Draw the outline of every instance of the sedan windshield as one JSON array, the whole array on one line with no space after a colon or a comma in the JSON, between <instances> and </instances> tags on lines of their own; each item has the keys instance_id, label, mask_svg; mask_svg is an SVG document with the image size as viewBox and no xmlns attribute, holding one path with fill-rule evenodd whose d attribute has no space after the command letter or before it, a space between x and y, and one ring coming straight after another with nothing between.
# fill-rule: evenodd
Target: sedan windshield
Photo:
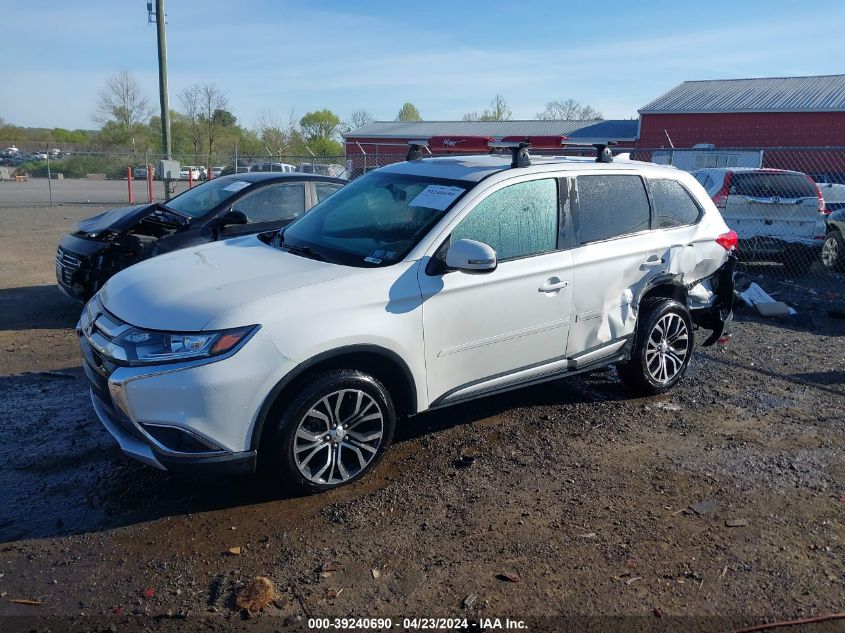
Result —
<instances>
[{"instance_id":1,"label":"sedan windshield","mask_svg":"<svg viewBox=\"0 0 845 633\"><path fill-rule=\"evenodd\" d=\"M354 181L315 207L305 216L285 228L281 237L282 245L296 252L305 249L326 259L347 265L363 267L390 265L402 259L430 229L460 198L468 190L465 182L387 173L372 172Z\"/></svg>"},{"instance_id":2,"label":"sedan windshield","mask_svg":"<svg viewBox=\"0 0 845 633\"><path fill-rule=\"evenodd\" d=\"M253 183L234 178L222 178L206 182L186 191L167 202L166 207L188 216L196 218L204 215L221 203Z\"/></svg>"}]
</instances>

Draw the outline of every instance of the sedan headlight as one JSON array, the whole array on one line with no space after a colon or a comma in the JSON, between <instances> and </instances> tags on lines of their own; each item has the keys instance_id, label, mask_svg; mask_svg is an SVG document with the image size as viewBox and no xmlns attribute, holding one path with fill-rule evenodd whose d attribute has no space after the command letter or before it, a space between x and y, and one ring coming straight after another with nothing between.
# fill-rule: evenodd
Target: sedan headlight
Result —
<instances>
[{"instance_id":1,"label":"sedan headlight","mask_svg":"<svg viewBox=\"0 0 845 633\"><path fill-rule=\"evenodd\" d=\"M229 352L242 342L255 330L257 325L241 328L210 332L188 333L170 333L144 330L139 328L131 327L109 343L106 351L113 359L133 365L155 364L218 356Z\"/></svg>"}]
</instances>

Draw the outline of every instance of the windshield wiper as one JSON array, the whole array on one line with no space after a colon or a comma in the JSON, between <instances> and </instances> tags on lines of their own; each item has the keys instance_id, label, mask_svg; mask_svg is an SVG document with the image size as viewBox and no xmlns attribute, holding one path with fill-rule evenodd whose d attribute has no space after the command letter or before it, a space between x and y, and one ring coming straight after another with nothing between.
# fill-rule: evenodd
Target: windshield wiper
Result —
<instances>
[{"instance_id":1,"label":"windshield wiper","mask_svg":"<svg viewBox=\"0 0 845 633\"><path fill-rule=\"evenodd\" d=\"M293 245L285 243L283 230L278 234L280 247L292 253L316 260L326 262L330 261L325 256L308 246L302 245Z\"/></svg>"},{"instance_id":2,"label":"windshield wiper","mask_svg":"<svg viewBox=\"0 0 845 633\"><path fill-rule=\"evenodd\" d=\"M192 217L188 215L170 207L163 203L160 202L155 204L158 209L174 215L179 218L185 221L185 223L189 222Z\"/></svg>"}]
</instances>

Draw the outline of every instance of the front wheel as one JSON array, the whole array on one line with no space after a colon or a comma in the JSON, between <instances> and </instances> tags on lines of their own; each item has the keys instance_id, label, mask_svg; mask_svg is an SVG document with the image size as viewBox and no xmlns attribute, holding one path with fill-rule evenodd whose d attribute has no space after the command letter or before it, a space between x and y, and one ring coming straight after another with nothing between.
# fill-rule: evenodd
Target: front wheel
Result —
<instances>
[{"instance_id":1,"label":"front wheel","mask_svg":"<svg viewBox=\"0 0 845 633\"><path fill-rule=\"evenodd\" d=\"M667 391L680 381L686 370L693 350L693 336L690 317L687 309L680 303L671 299L657 297L647 299L641 303L634 349L630 360L619 365L618 370L623 382L636 393L647 395L659 394Z\"/></svg>"},{"instance_id":2,"label":"front wheel","mask_svg":"<svg viewBox=\"0 0 845 633\"><path fill-rule=\"evenodd\" d=\"M271 463L284 485L298 492L319 492L347 484L361 477L379 462L392 441L396 418L395 408L388 392L378 380L362 372L350 370L333 370L313 377L303 384L280 418L270 446L264 449L267 453L263 458Z\"/></svg>"}]
</instances>

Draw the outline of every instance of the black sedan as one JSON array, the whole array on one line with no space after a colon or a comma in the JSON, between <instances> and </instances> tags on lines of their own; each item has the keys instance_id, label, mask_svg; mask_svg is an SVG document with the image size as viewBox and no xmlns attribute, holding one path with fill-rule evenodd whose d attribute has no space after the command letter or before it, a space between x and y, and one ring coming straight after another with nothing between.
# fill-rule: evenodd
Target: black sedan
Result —
<instances>
[{"instance_id":1,"label":"black sedan","mask_svg":"<svg viewBox=\"0 0 845 633\"><path fill-rule=\"evenodd\" d=\"M311 174L251 172L222 177L206 182L184 192L168 201L114 209L79 222L72 233L61 239L56 256L56 275L59 288L74 300L87 301L112 275L137 262L160 254L210 241L278 229L299 217L346 184L346 180Z\"/></svg>"}]
</instances>

